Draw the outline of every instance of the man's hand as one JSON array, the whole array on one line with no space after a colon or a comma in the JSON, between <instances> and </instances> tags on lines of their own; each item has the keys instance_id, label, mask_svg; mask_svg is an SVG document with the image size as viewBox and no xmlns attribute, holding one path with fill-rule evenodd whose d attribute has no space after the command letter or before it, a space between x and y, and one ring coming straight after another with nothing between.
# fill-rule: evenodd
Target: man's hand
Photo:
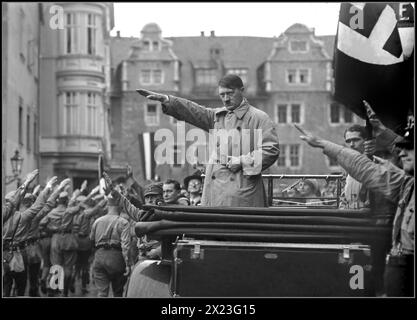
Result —
<instances>
[{"instance_id":1,"label":"man's hand","mask_svg":"<svg viewBox=\"0 0 417 320\"><path fill-rule=\"evenodd\" d=\"M39 174L39 170L37 169L35 169L35 170L31 172L26 176L25 180L22 185L22 188L27 189L27 188L35 179Z\"/></svg>"},{"instance_id":2,"label":"man's hand","mask_svg":"<svg viewBox=\"0 0 417 320\"><path fill-rule=\"evenodd\" d=\"M39 172L39 171L40 170L36 169L30 173L26 176L25 183L26 181L28 185L29 184L33 181L34 181L37 176L38 176Z\"/></svg>"},{"instance_id":3,"label":"man's hand","mask_svg":"<svg viewBox=\"0 0 417 320\"><path fill-rule=\"evenodd\" d=\"M301 137L299 138L305 141L311 146L317 148L324 148L324 143L323 145L324 140L320 138L315 136L311 133L303 129L296 124L293 124L296 129L302 133Z\"/></svg>"},{"instance_id":4,"label":"man's hand","mask_svg":"<svg viewBox=\"0 0 417 320\"><path fill-rule=\"evenodd\" d=\"M32 194L35 196L37 196L40 190L41 185L40 187L39 183L33 190Z\"/></svg>"},{"instance_id":5,"label":"man's hand","mask_svg":"<svg viewBox=\"0 0 417 320\"><path fill-rule=\"evenodd\" d=\"M97 186L93 189L92 189L89 195L90 196L92 196L98 193L99 193L100 189L100 186Z\"/></svg>"},{"instance_id":6,"label":"man's hand","mask_svg":"<svg viewBox=\"0 0 417 320\"><path fill-rule=\"evenodd\" d=\"M103 177L105 181L105 186L106 184L105 191L104 189L106 195L110 193L114 188L114 186L111 179L106 172L103 172Z\"/></svg>"},{"instance_id":7,"label":"man's hand","mask_svg":"<svg viewBox=\"0 0 417 320\"><path fill-rule=\"evenodd\" d=\"M367 114L368 117L373 129L373 135L376 137L386 130L386 128L382 123L377 117L375 112L371 107L367 101L363 100L363 103L365 107Z\"/></svg>"},{"instance_id":8,"label":"man's hand","mask_svg":"<svg viewBox=\"0 0 417 320\"><path fill-rule=\"evenodd\" d=\"M137 92L148 99L158 101L162 103L166 103L169 101L169 97L167 95L154 92L144 89L136 89Z\"/></svg>"},{"instance_id":9,"label":"man's hand","mask_svg":"<svg viewBox=\"0 0 417 320\"><path fill-rule=\"evenodd\" d=\"M373 159L375 163L380 164L382 165L387 163L389 161L382 158L378 157L374 155L373 154Z\"/></svg>"},{"instance_id":10,"label":"man's hand","mask_svg":"<svg viewBox=\"0 0 417 320\"><path fill-rule=\"evenodd\" d=\"M58 178L56 177L58 176L53 176L47 183L45 188L48 189L52 189L53 185L56 183Z\"/></svg>"},{"instance_id":11,"label":"man's hand","mask_svg":"<svg viewBox=\"0 0 417 320\"><path fill-rule=\"evenodd\" d=\"M364 145L364 154L368 156L372 156L376 151L376 140L374 139L370 140L365 140Z\"/></svg>"},{"instance_id":12,"label":"man's hand","mask_svg":"<svg viewBox=\"0 0 417 320\"><path fill-rule=\"evenodd\" d=\"M80 190L82 193L85 189L86 191L87 185L87 180L84 180L81 186Z\"/></svg>"},{"instance_id":13,"label":"man's hand","mask_svg":"<svg viewBox=\"0 0 417 320\"><path fill-rule=\"evenodd\" d=\"M69 178L65 178L67 179L62 180L58 187L59 190L63 190L68 186L71 184L71 179Z\"/></svg>"},{"instance_id":14,"label":"man's hand","mask_svg":"<svg viewBox=\"0 0 417 320\"><path fill-rule=\"evenodd\" d=\"M226 166L232 173L236 173L242 169L241 158L239 157L230 156L227 163L226 162Z\"/></svg>"}]
</instances>

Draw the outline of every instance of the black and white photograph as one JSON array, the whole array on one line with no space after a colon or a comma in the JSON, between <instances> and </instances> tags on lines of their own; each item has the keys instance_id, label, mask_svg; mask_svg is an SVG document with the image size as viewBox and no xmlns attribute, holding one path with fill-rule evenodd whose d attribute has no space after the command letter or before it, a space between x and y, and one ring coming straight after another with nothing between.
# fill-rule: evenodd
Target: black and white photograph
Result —
<instances>
[{"instance_id":1,"label":"black and white photograph","mask_svg":"<svg viewBox=\"0 0 417 320\"><path fill-rule=\"evenodd\" d=\"M414 239L415 235L414 141L415 79L415 3L406 2L327 2L297 3L259 2L2 2L2 298L9 300L23 297L31 299L98 298L140 299L168 299L158 310L159 317L246 316L254 318L260 311L255 298L329 298L382 299L415 297ZM182 300L174 298L203 298L192 304L177 306ZM211 298L225 298L224 303L204 303ZM248 298L239 303L228 303L228 298Z\"/></svg>"}]
</instances>

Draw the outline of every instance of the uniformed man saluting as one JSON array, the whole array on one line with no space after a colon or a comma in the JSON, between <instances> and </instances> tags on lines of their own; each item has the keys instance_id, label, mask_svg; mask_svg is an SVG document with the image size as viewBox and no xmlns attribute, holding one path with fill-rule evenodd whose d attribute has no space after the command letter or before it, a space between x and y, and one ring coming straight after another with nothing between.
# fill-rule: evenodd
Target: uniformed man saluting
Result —
<instances>
[{"instance_id":1,"label":"uniformed man saluting","mask_svg":"<svg viewBox=\"0 0 417 320\"><path fill-rule=\"evenodd\" d=\"M130 235L129 222L120 215L121 209L116 200L110 194L107 198L108 213L95 221L91 229L90 238L93 242L96 248L93 264L93 278L98 291L98 297L107 297L109 293L110 284L112 285L112 289L114 297L121 297L123 294L123 288L130 271L128 253L131 238Z\"/></svg>"}]
</instances>

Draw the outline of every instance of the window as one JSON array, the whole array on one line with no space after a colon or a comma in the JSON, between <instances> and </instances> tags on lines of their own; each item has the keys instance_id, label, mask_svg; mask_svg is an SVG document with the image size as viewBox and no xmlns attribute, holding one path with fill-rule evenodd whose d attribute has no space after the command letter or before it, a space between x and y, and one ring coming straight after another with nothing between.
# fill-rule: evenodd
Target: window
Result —
<instances>
[{"instance_id":1,"label":"window","mask_svg":"<svg viewBox=\"0 0 417 320\"><path fill-rule=\"evenodd\" d=\"M144 84L150 84L151 82L151 70L141 70L141 83Z\"/></svg>"},{"instance_id":2,"label":"window","mask_svg":"<svg viewBox=\"0 0 417 320\"><path fill-rule=\"evenodd\" d=\"M26 119L26 147L28 151L31 151L30 134L30 116L31 115L27 114Z\"/></svg>"},{"instance_id":3,"label":"window","mask_svg":"<svg viewBox=\"0 0 417 320\"><path fill-rule=\"evenodd\" d=\"M37 124L36 120L34 120L33 127L33 145L34 153L37 153L38 151L38 139Z\"/></svg>"},{"instance_id":4,"label":"window","mask_svg":"<svg viewBox=\"0 0 417 320\"><path fill-rule=\"evenodd\" d=\"M277 161L277 166L281 167L285 167L286 165L286 152L287 146L285 145L281 145L280 143L280 152L279 157Z\"/></svg>"},{"instance_id":5,"label":"window","mask_svg":"<svg viewBox=\"0 0 417 320\"><path fill-rule=\"evenodd\" d=\"M66 36L65 47L65 53L69 54L78 52L77 41L78 40L77 33L77 23L76 14L72 13L67 13L66 16L66 28L65 32Z\"/></svg>"},{"instance_id":6,"label":"window","mask_svg":"<svg viewBox=\"0 0 417 320\"><path fill-rule=\"evenodd\" d=\"M155 84L162 84L163 82L163 74L162 70L156 69L158 70L151 70L147 69L145 70L141 70L141 74L140 81L141 83L146 85Z\"/></svg>"},{"instance_id":7,"label":"window","mask_svg":"<svg viewBox=\"0 0 417 320\"><path fill-rule=\"evenodd\" d=\"M352 111L341 105L335 102L332 102L330 106L330 123L334 124L341 123L353 123L354 119L354 117Z\"/></svg>"},{"instance_id":8,"label":"window","mask_svg":"<svg viewBox=\"0 0 417 320\"><path fill-rule=\"evenodd\" d=\"M278 123L287 123L287 105L278 105Z\"/></svg>"},{"instance_id":9,"label":"window","mask_svg":"<svg viewBox=\"0 0 417 320\"><path fill-rule=\"evenodd\" d=\"M292 70L287 70L287 82L290 83L296 83L296 78L297 70L294 70L290 69Z\"/></svg>"},{"instance_id":10,"label":"window","mask_svg":"<svg viewBox=\"0 0 417 320\"><path fill-rule=\"evenodd\" d=\"M301 148L299 144L292 144L290 145L280 144L280 153L279 157L277 161L277 166L280 167L299 167L301 164L301 155L300 148Z\"/></svg>"},{"instance_id":11,"label":"window","mask_svg":"<svg viewBox=\"0 0 417 320\"><path fill-rule=\"evenodd\" d=\"M300 160L300 145L290 145L289 156L290 162L290 166L295 167L299 166L301 161Z\"/></svg>"},{"instance_id":12,"label":"window","mask_svg":"<svg viewBox=\"0 0 417 320\"><path fill-rule=\"evenodd\" d=\"M340 121L340 111L339 104L335 103L332 103L330 106L330 122L333 123L339 123Z\"/></svg>"},{"instance_id":13,"label":"window","mask_svg":"<svg viewBox=\"0 0 417 320\"><path fill-rule=\"evenodd\" d=\"M153 41L152 44L152 49L153 51L157 51L161 50L159 48L159 42L157 41Z\"/></svg>"},{"instance_id":14,"label":"window","mask_svg":"<svg viewBox=\"0 0 417 320\"><path fill-rule=\"evenodd\" d=\"M291 122L294 123L300 123L300 114L301 106L298 104L291 104Z\"/></svg>"},{"instance_id":15,"label":"window","mask_svg":"<svg viewBox=\"0 0 417 320\"><path fill-rule=\"evenodd\" d=\"M148 126L152 126L159 125L159 120L158 105L155 103L148 103L145 107L145 124Z\"/></svg>"},{"instance_id":16,"label":"window","mask_svg":"<svg viewBox=\"0 0 417 320\"><path fill-rule=\"evenodd\" d=\"M292 41L290 41L290 52L295 53L295 52L300 53L304 53L308 51L308 46L306 41L294 40Z\"/></svg>"},{"instance_id":17,"label":"window","mask_svg":"<svg viewBox=\"0 0 417 320\"><path fill-rule=\"evenodd\" d=\"M286 80L288 84L306 84L310 83L310 70L308 69L288 69L286 73Z\"/></svg>"},{"instance_id":18,"label":"window","mask_svg":"<svg viewBox=\"0 0 417 320\"><path fill-rule=\"evenodd\" d=\"M353 121L353 115L352 111L348 109L345 106L344 111L344 122L347 123L352 123Z\"/></svg>"},{"instance_id":19,"label":"window","mask_svg":"<svg viewBox=\"0 0 417 320\"><path fill-rule=\"evenodd\" d=\"M23 145L23 100L20 96L19 98L19 106L18 131L18 140L20 145Z\"/></svg>"},{"instance_id":20,"label":"window","mask_svg":"<svg viewBox=\"0 0 417 320\"><path fill-rule=\"evenodd\" d=\"M145 51L150 51L150 42L146 40L144 41L143 42L143 47Z\"/></svg>"},{"instance_id":21,"label":"window","mask_svg":"<svg viewBox=\"0 0 417 320\"><path fill-rule=\"evenodd\" d=\"M234 74L238 76L242 79L242 81L244 84L245 86L247 83L247 79L248 69L244 68L236 68L232 69L229 69L227 70L227 74Z\"/></svg>"},{"instance_id":22,"label":"window","mask_svg":"<svg viewBox=\"0 0 417 320\"><path fill-rule=\"evenodd\" d=\"M215 69L199 69L197 70L196 71L196 83L197 85L206 86L216 86L217 84L217 70Z\"/></svg>"},{"instance_id":23,"label":"window","mask_svg":"<svg viewBox=\"0 0 417 320\"><path fill-rule=\"evenodd\" d=\"M279 123L301 123L302 121L302 115L301 117L302 108L300 103L292 103L288 104L278 104L277 109L277 117L276 122ZM290 115L290 117L287 116Z\"/></svg>"},{"instance_id":24,"label":"window","mask_svg":"<svg viewBox=\"0 0 417 320\"><path fill-rule=\"evenodd\" d=\"M90 55L94 55L96 52L96 38L97 30L96 19L97 21L96 15L92 14L88 14L87 17L87 53Z\"/></svg>"},{"instance_id":25,"label":"window","mask_svg":"<svg viewBox=\"0 0 417 320\"><path fill-rule=\"evenodd\" d=\"M96 93L88 93L87 96L87 134L93 136L94 136L98 135L97 128L97 108L98 110L97 104L97 100L98 98Z\"/></svg>"},{"instance_id":26,"label":"window","mask_svg":"<svg viewBox=\"0 0 417 320\"><path fill-rule=\"evenodd\" d=\"M160 70L153 70L153 83L156 84L161 84L162 82L162 71Z\"/></svg>"},{"instance_id":27,"label":"window","mask_svg":"<svg viewBox=\"0 0 417 320\"><path fill-rule=\"evenodd\" d=\"M300 69L299 72L299 82L302 83L308 83L309 81L308 77L309 75L309 70L307 69Z\"/></svg>"},{"instance_id":28,"label":"window","mask_svg":"<svg viewBox=\"0 0 417 320\"><path fill-rule=\"evenodd\" d=\"M79 132L79 118L78 111L79 113L78 102L78 94L74 92L66 92L64 97L65 101L64 103L64 107L65 131L64 129L65 134L71 135L78 134Z\"/></svg>"},{"instance_id":29,"label":"window","mask_svg":"<svg viewBox=\"0 0 417 320\"><path fill-rule=\"evenodd\" d=\"M25 16L23 9L20 9L19 17L20 19L18 27L19 27L19 35L18 33L19 39L19 46L20 56L24 62L26 51L26 40L25 21L26 21Z\"/></svg>"}]
</instances>

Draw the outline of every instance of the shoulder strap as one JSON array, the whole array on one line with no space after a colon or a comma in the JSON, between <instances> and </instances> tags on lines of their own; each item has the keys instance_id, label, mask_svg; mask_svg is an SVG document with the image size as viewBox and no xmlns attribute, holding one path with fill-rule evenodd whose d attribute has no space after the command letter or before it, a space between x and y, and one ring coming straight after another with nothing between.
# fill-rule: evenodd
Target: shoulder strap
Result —
<instances>
[{"instance_id":1,"label":"shoulder strap","mask_svg":"<svg viewBox=\"0 0 417 320\"><path fill-rule=\"evenodd\" d=\"M110 230L106 235L106 237L104 238L106 241L110 241L114 228L116 225L120 217L121 216L116 216L118 217L111 222L111 226L109 230Z\"/></svg>"}]
</instances>

